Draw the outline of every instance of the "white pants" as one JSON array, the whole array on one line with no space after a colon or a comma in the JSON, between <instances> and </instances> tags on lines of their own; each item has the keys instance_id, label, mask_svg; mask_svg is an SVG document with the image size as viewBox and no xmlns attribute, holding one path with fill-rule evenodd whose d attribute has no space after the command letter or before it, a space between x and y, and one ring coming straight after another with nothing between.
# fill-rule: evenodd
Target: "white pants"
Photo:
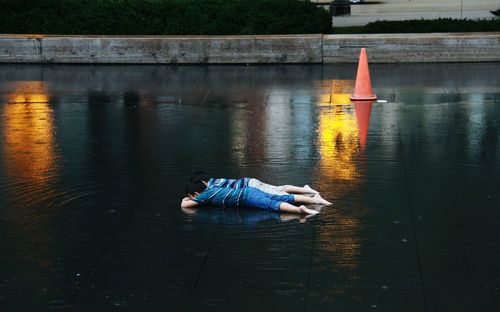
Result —
<instances>
[{"instance_id":1,"label":"white pants","mask_svg":"<svg viewBox=\"0 0 500 312\"><path fill-rule=\"evenodd\" d=\"M252 177L249 181L248 186L256 188L264 192L271 194L281 195L285 195L289 193L284 191L284 190L286 186L276 186L268 184L265 183L257 179L253 178Z\"/></svg>"}]
</instances>

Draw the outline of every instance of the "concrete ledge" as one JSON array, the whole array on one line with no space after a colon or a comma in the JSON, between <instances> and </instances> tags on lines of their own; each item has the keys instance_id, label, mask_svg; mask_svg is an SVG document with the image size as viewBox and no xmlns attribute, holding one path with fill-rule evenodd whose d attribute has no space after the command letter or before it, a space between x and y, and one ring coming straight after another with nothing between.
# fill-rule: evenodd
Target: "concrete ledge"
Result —
<instances>
[{"instance_id":1,"label":"concrete ledge","mask_svg":"<svg viewBox=\"0 0 500 312\"><path fill-rule=\"evenodd\" d=\"M257 36L62 36L24 35L0 35L0 63L73 63L96 64L193 64L300 63L354 63L358 61L359 49L363 47L367 48L370 63L427 62L500 62L500 32L494 33L463 33L403 34L343 35L279 35Z\"/></svg>"},{"instance_id":2,"label":"concrete ledge","mask_svg":"<svg viewBox=\"0 0 500 312\"><path fill-rule=\"evenodd\" d=\"M41 63L41 53L40 49L41 45L40 39L34 36L30 37L22 36L12 36L0 36L0 62L9 63Z\"/></svg>"},{"instance_id":3,"label":"concrete ledge","mask_svg":"<svg viewBox=\"0 0 500 312\"><path fill-rule=\"evenodd\" d=\"M324 35L323 40L323 63L352 63L357 62L359 55L359 48L364 47L368 50L369 63L401 63L424 62L489 62L500 61L500 33L443 33L421 34L386 34L364 35Z\"/></svg>"},{"instance_id":4,"label":"concrete ledge","mask_svg":"<svg viewBox=\"0 0 500 312\"><path fill-rule=\"evenodd\" d=\"M231 64L252 63L322 63L322 35L245 36L184 36L180 37L172 36L146 36L142 37L112 36L40 36L34 37L27 35L2 35L0 39L0 62L53 63L114 63L137 64L206 64L216 64L227 63ZM35 43L40 44L38 49Z\"/></svg>"}]
</instances>

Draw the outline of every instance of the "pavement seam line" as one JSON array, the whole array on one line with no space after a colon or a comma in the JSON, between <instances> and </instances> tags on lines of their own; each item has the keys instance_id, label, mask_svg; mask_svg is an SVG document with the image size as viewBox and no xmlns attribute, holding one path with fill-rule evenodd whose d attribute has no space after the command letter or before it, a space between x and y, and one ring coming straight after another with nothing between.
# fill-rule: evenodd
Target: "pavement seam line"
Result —
<instances>
[{"instance_id":1,"label":"pavement seam line","mask_svg":"<svg viewBox=\"0 0 500 312\"><path fill-rule=\"evenodd\" d=\"M205 256L201 265L194 284L189 295L188 302L186 307L186 311L189 311L191 307L191 304L194 293L198 285L206 263L216 237L220 226L222 221L222 218L220 218L213 235ZM241 173L240 171L238 175L242 174Z\"/></svg>"},{"instance_id":2,"label":"pavement seam line","mask_svg":"<svg viewBox=\"0 0 500 312\"><path fill-rule=\"evenodd\" d=\"M211 250L221 223L221 220L219 220L209 245L205 256L201 265L194 284L189 295L188 302L187 301L186 311L189 311L191 306L192 299L194 295L195 290L197 287L199 283L199 281L204 270L204 268Z\"/></svg>"},{"instance_id":3,"label":"pavement seam line","mask_svg":"<svg viewBox=\"0 0 500 312\"><path fill-rule=\"evenodd\" d=\"M491 166L490 160L486 156L486 162L488 170L490 173L495 186L498 193L499 192L500 194L500 185L495 173L495 172L492 165ZM487 154L485 155L488 156Z\"/></svg>"},{"instance_id":4,"label":"pavement seam line","mask_svg":"<svg viewBox=\"0 0 500 312\"><path fill-rule=\"evenodd\" d=\"M406 167L407 162L405 157L404 150L402 143L401 134L402 133L398 132L399 144L401 144L401 148L403 161L403 171L406 189L407 195L408 206L410 214L410 219L411 221L413 238L415 242L415 247L417 258L418 264L418 268L422 293L422 297L425 311L428 311L428 308L425 291L423 274L422 263L420 256L420 250L417 238L415 223L414 216L414 212L410 194L410 190L407 172Z\"/></svg>"},{"instance_id":5,"label":"pavement seam line","mask_svg":"<svg viewBox=\"0 0 500 312\"><path fill-rule=\"evenodd\" d=\"M310 257L307 285L305 290L304 297L304 311L307 311L308 298L311 281L313 262L314 253L316 238L316 229L317 217L313 219L312 230L312 239Z\"/></svg>"}]
</instances>

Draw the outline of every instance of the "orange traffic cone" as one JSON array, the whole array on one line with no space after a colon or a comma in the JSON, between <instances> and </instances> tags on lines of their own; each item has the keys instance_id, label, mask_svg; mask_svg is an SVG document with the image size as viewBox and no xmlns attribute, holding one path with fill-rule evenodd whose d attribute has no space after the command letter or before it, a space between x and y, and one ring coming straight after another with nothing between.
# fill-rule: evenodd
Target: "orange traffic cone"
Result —
<instances>
[{"instance_id":1,"label":"orange traffic cone","mask_svg":"<svg viewBox=\"0 0 500 312\"><path fill-rule=\"evenodd\" d=\"M377 98L375 94L373 94L367 60L366 52L365 48L362 48L360 54L357 72L355 84L354 93L350 97L351 100L376 100Z\"/></svg>"}]
</instances>

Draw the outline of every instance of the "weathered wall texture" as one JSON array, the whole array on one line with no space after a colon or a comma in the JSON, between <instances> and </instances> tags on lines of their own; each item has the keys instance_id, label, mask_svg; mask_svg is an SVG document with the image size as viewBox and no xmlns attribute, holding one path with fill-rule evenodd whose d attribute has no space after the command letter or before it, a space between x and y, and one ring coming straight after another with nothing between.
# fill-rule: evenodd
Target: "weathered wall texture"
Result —
<instances>
[{"instance_id":1,"label":"weathered wall texture","mask_svg":"<svg viewBox=\"0 0 500 312\"><path fill-rule=\"evenodd\" d=\"M132 63L147 64L170 63L184 64L197 63L227 63L231 64L252 63L322 63L322 35L247 36L200 37L196 36L172 37L122 37L112 36L108 37L96 36L56 36L2 35L0 39L0 62L85 63Z\"/></svg>"},{"instance_id":2,"label":"weathered wall texture","mask_svg":"<svg viewBox=\"0 0 500 312\"><path fill-rule=\"evenodd\" d=\"M216 64L301 63L354 63L358 61L359 49L363 47L367 48L370 63L419 62L487 62L500 61L500 33L470 33L444 34L384 34L362 35L281 35L259 36L145 36L141 37L113 36L53 36L31 35L0 35L0 63L82 63L161 64Z\"/></svg>"},{"instance_id":3,"label":"weathered wall texture","mask_svg":"<svg viewBox=\"0 0 500 312\"><path fill-rule=\"evenodd\" d=\"M357 62L360 48L365 47L368 52L369 62L374 63L444 62L485 62L500 61L500 33L444 33L422 34L387 34L365 35L324 35L323 40L323 63L348 63Z\"/></svg>"},{"instance_id":4,"label":"weathered wall texture","mask_svg":"<svg viewBox=\"0 0 500 312\"><path fill-rule=\"evenodd\" d=\"M7 63L41 63L40 40L35 36L7 35L2 35L4 36L0 36L0 62Z\"/></svg>"}]
</instances>

